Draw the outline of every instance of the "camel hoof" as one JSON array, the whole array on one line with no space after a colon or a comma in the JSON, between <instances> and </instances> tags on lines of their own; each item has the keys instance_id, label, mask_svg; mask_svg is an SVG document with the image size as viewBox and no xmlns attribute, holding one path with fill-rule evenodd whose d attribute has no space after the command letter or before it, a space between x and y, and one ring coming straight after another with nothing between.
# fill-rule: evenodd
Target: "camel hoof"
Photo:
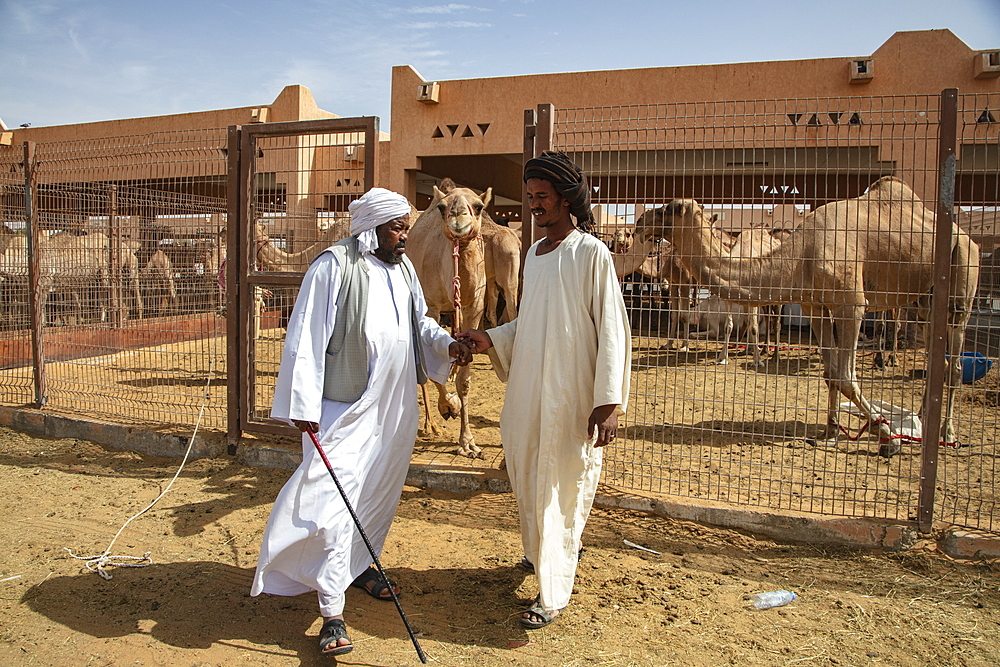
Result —
<instances>
[{"instance_id":1,"label":"camel hoof","mask_svg":"<svg viewBox=\"0 0 1000 667\"><path fill-rule=\"evenodd\" d=\"M807 441L815 446L820 447L827 448L831 448L836 446L838 442L838 436L834 436L829 438L811 439Z\"/></svg>"},{"instance_id":2,"label":"camel hoof","mask_svg":"<svg viewBox=\"0 0 1000 667\"><path fill-rule=\"evenodd\" d=\"M728 359L717 359L715 363L718 365L728 365Z\"/></svg>"},{"instance_id":3,"label":"camel hoof","mask_svg":"<svg viewBox=\"0 0 1000 667\"><path fill-rule=\"evenodd\" d=\"M897 440L893 440L881 444L878 451L879 456L888 459L901 451L901 443Z\"/></svg>"},{"instance_id":4,"label":"camel hoof","mask_svg":"<svg viewBox=\"0 0 1000 667\"><path fill-rule=\"evenodd\" d=\"M471 442L464 445L459 446L455 453L472 459L483 458L482 449L473 442Z\"/></svg>"}]
</instances>

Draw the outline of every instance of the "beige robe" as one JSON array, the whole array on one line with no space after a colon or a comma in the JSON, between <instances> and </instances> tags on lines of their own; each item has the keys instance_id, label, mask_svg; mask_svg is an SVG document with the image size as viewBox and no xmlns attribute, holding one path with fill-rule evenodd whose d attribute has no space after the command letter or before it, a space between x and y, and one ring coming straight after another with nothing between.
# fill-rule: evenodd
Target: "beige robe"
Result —
<instances>
[{"instance_id":1,"label":"beige robe","mask_svg":"<svg viewBox=\"0 0 1000 667\"><path fill-rule=\"evenodd\" d=\"M574 580L581 535L600 479L602 449L593 447L596 437L587 435L588 420L594 407L616 403L622 416L626 407L630 381L631 331L608 247L592 236L574 230L554 251L536 257L537 243L529 249L524 266L524 289L517 320L488 331L494 346L489 352L499 377L508 381L500 425L507 467L519 508L522 539L526 557L536 566L542 606L547 609L561 609L568 604Z\"/></svg>"}]
</instances>

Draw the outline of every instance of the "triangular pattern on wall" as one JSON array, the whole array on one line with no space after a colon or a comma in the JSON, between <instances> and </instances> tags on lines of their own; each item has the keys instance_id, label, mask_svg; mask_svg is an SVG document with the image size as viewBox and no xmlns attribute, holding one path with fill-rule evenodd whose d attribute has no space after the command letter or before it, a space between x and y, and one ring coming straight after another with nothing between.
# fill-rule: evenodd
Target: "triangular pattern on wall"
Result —
<instances>
[{"instance_id":1,"label":"triangular pattern on wall","mask_svg":"<svg viewBox=\"0 0 1000 667\"><path fill-rule=\"evenodd\" d=\"M464 137L473 137L474 135L473 131L471 130L471 126L467 125L466 125L464 130L463 131L461 136Z\"/></svg>"},{"instance_id":2,"label":"triangular pattern on wall","mask_svg":"<svg viewBox=\"0 0 1000 667\"><path fill-rule=\"evenodd\" d=\"M977 119L977 123L995 123L996 119L988 109L983 111Z\"/></svg>"},{"instance_id":3,"label":"triangular pattern on wall","mask_svg":"<svg viewBox=\"0 0 1000 667\"><path fill-rule=\"evenodd\" d=\"M789 113L787 115L793 125L797 125L803 114L799 113Z\"/></svg>"},{"instance_id":4,"label":"triangular pattern on wall","mask_svg":"<svg viewBox=\"0 0 1000 667\"><path fill-rule=\"evenodd\" d=\"M444 134L439 126L436 126L434 131L432 134L432 138L443 138Z\"/></svg>"},{"instance_id":5,"label":"triangular pattern on wall","mask_svg":"<svg viewBox=\"0 0 1000 667\"><path fill-rule=\"evenodd\" d=\"M850 125L862 125L863 123L859 113L856 112L851 115L849 122Z\"/></svg>"},{"instance_id":6,"label":"triangular pattern on wall","mask_svg":"<svg viewBox=\"0 0 1000 667\"><path fill-rule=\"evenodd\" d=\"M490 123L477 123L478 126L482 135L485 135L490 126Z\"/></svg>"},{"instance_id":7,"label":"triangular pattern on wall","mask_svg":"<svg viewBox=\"0 0 1000 667\"><path fill-rule=\"evenodd\" d=\"M446 127L449 129L451 137L452 135L453 137L458 129L459 125L453 125L449 124Z\"/></svg>"},{"instance_id":8,"label":"triangular pattern on wall","mask_svg":"<svg viewBox=\"0 0 1000 667\"><path fill-rule=\"evenodd\" d=\"M841 112L829 112L828 115L830 119L832 124L839 124L840 117L844 114Z\"/></svg>"}]
</instances>

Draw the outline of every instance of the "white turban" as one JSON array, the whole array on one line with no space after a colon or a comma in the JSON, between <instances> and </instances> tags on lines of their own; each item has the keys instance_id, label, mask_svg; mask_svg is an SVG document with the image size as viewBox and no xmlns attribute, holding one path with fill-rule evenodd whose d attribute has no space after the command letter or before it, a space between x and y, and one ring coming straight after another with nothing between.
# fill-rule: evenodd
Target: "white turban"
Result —
<instances>
[{"instance_id":1,"label":"white turban","mask_svg":"<svg viewBox=\"0 0 1000 667\"><path fill-rule=\"evenodd\" d=\"M371 189L360 198L350 203L349 208L351 219L350 233L359 239L359 250L363 254L373 251L378 247L378 241L374 230L378 226L412 212L410 205L405 197L389 190L377 187Z\"/></svg>"}]
</instances>

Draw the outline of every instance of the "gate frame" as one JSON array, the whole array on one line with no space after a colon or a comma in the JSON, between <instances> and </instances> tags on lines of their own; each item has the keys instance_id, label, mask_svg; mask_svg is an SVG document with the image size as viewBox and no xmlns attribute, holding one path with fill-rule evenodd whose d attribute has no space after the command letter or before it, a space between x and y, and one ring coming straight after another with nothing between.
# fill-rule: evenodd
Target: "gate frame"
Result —
<instances>
[{"instance_id":1,"label":"gate frame","mask_svg":"<svg viewBox=\"0 0 1000 667\"><path fill-rule=\"evenodd\" d=\"M252 271L251 259L253 243L252 207L254 196L254 166L257 153L257 141L261 138L356 132L365 134L364 192L375 186L378 173L379 118L374 116L238 125L228 127L228 192L226 286L227 339L228 370L227 375L227 442L229 454L234 455L243 432L297 435L298 431L290 426L271 421L255 420L251 415L254 399L254 385L252 377L252 294L256 285L279 285L298 287L301 283L304 273Z\"/></svg>"}]
</instances>

